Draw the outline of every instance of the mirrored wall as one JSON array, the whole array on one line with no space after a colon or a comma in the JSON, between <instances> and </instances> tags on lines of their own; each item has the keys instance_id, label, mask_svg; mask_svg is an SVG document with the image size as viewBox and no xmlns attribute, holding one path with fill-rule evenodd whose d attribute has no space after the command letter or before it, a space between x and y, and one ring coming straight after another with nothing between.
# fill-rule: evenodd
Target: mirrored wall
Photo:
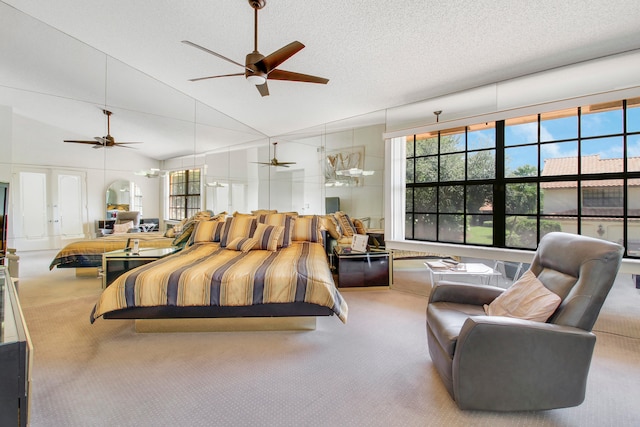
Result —
<instances>
[{"instance_id":1,"label":"mirrored wall","mask_svg":"<svg viewBox=\"0 0 640 427\"><path fill-rule=\"evenodd\" d=\"M42 215L24 221L9 232L14 246L36 249L55 247L67 240L95 235L95 221L107 219L104 194L114 181L128 181L140 191L144 216L163 219L166 212L166 179L169 171L197 168L202 170L202 207L216 212L246 212L257 209L274 209L309 214L321 214L328 210L342 210L357 218L365 218L370 228L383 228L384 113L376 113L279 136L267 136L117 60L0 2L0 38L13 41L0 45L3 62L0 78L0 181L11 183L11 205L17 214L28 190L21 183L21 172L42 174ZM59 174L79 176L80 199L72 208L77 210L76 221L81 221L81 230L67 235L53 225L70 219L62 203L69 204L69 197L59 199ZM63 142L67 140L91 140L109 134L118 142L142 142L124 147L94 149L92 145ZM289 163L287 167L266 165L274 159ZM26 240L41 243L25 245Z\"/></svg>"}]
</instances>

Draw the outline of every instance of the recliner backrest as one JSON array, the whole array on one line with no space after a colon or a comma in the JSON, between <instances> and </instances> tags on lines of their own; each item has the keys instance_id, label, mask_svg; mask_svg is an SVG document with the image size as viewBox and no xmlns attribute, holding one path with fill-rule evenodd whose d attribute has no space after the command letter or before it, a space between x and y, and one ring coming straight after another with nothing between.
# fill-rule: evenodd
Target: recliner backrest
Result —
<instances>
[{"instance_id":1,"label":"recliner backrest","mask_svg":"<svg viewBox=\"0 0 640 427\"><path fill-rule=\"evenodd\" d=\"M555 313L549 318L548 323L577 327L588 331L592 329L602 306L615 280L621 261L624 248L618 244L585 236L561 232L552 232L544 236L541 240L531 265L531 270L546 287L561 297L562 301Z\"/></svg>"},{"instance_id":2,"label":"recliner backrest","mask_svg":"<svg viewBox=\"0 0 640 427\"><path fill-rule=\"evenodd\" d=\"M125 223L129 221L133 221L134 228L139 227L140 223L140 212L136 211L118 211L116 214L116 224Z\"/></svg>"}]
</instances>

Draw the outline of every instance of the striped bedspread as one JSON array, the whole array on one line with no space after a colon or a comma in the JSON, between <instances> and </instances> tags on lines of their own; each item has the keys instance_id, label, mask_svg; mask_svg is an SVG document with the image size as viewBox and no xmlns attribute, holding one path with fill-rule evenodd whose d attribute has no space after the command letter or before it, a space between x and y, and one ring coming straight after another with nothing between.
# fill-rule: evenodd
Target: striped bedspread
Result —
<instances>
[{"instance_id":1,"label":"striped bedspread","mask_svg":"<svg viewBox=\"0 0 640 427\"><path fill-rule=\"evenodd\" d=\"M139 239L141 248L156 248L171 247L174 238L164 237L162 232L151 232L149 233L135 233L115 234L93 239L77 241L69 244L60 250L50 264L49 269L51 270L55 267L61 268L70 267L97 267L102 265L102 254L114 250L124 249L128 239Z\"/></svg>"},{"instance_id":2,"label":"striped bedspread","mask_svg":"<svg viewBox=\"0 0 640 427\"><path fill-rule=\"evenodd\" d=\"M295 242L290 246L276 251L254 250L245 253L220 247L218 243L200 243L184 249L178 253L139 267L122 275L104 290L91 315L91 322L108 312L129 307L170 305L179 306L246 306L269 303L308 302L328 307L346 324L348 307L335 286L323 246L317 243Z\"/></svg>"}]
</instances>

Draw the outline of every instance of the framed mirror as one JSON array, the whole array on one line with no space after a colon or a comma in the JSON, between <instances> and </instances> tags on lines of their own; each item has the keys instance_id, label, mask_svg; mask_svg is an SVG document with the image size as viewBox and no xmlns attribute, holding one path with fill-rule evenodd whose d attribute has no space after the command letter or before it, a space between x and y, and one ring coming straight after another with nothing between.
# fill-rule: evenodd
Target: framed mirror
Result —
<instances>
[{"instance_id":1,"label":"framed mirror","mask_svg":"<svg viewBox=\"0 0 640 427\"><path fill-rule=\"evenodd\" d=\"M143 207L142 202L142 194L138 185L132 182L124 180L118 180L110 184L106 192L106 219L115 219L118 211L138 211L142 216L142 211Z\"/></svg>"}]
</instances>

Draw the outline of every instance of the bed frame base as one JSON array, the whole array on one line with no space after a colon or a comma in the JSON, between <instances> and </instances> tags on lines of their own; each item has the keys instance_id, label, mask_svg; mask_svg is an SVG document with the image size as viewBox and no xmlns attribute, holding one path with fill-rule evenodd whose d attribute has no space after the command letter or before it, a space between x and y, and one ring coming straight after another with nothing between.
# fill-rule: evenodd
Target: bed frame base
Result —
<instances>
[{"instance_id":1,"label":"bed frame base","mask_svg":"<svg viewBox=\"0 0 640 427\"><path fill-rule=\"evenodd\" d=\"M76 277L99 277L99 271L98 267L80 267L76 268Z\"/></svg>"},{"instance_id":2,"label":"bed frame base","mask_svg":"<svg viewBox=\"0 0 640 427\"><path fill-rule=\"evenodd\" d=\"M135 319L135 332L140 333L194 332L226 332L249 331L285 331L289 330L302 331L310 331L316 329L316 317L312 316L292 316L290 317L252 317L230 318L184 318L162 319Z\"/></svg>"}]
</instances>

